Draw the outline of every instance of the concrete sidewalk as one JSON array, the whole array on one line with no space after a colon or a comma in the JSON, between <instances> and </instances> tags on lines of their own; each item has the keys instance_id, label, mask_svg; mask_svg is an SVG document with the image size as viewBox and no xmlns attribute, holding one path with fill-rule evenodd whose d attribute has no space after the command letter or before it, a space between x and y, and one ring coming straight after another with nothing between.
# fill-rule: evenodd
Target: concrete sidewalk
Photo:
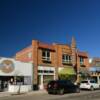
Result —
<instances>
[{"instance_id":1,"label":"concrete sidewalk","mask_svg":"<svg viewBox=\"0 0 100 100\"><path fill-rule=\"evenodd\" d=\"M0 92L0 97L4 97L11 96L11 93L7 92Z\"/></svg>"},{"instance_id":2,"label":"concrete sidewalk","mask_svg":"<svg viewBox=\"0 0 100 100\"><path fill-rule=\"evenodd\" d=\"M0 92L0 97L7 97L17 95L21 96L19 95L31 95L38 94L36 95L41 94L46 94L47 93L46 90L38 90L36 91L32 91L25 93L19 93L21 94L14 93L4 92Z\"/></svg>"}]
</instances>

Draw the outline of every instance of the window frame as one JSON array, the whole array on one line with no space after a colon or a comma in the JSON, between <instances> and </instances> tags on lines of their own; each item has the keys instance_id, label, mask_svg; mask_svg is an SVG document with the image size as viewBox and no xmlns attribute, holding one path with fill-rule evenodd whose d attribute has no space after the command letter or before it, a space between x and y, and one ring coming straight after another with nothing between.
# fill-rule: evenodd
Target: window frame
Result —
<instances>
[{"instance_id":1,"label":"window frame","mask_svg":"<svg viewBox=\"0 0 100 100\"><path fill-rule=\"evenodd\" d=\"M83 65L84 63L84 58L82 57L80 57L80 65Z\"/></svg>"},{"instance_id":2,"label":"window frame","mask_svg":"<svg viewBox=\"0 0 100 100\"><path fill-rule=\"evenodd\" d=\"M28 56L29 59L33 58L32 57L32 52L29 52L27 56Z\"/></svg>"},{"instance_id":3,"label":"window frame","mask_svg":"<svg viewBox=\"0 0 100 100\"><path fill-rule=\"evenodd\" d=\"M72 59L71 55L66 54L62 54L62 63L71 63L72 61Z\"/></svg>"},{"instance_id":4,"label":"window frame","mask_svg":"<svg viewBox=\"0 0 100 100\"><path fill-rule=\"evenodd\" d=\"M51 61L51 55L50 50L42 50L42 60L49 61ZM44 54L46 56L43 56L43 52ZM48 55L49 53L49 57Z\"/></svg>"}]
</instances>

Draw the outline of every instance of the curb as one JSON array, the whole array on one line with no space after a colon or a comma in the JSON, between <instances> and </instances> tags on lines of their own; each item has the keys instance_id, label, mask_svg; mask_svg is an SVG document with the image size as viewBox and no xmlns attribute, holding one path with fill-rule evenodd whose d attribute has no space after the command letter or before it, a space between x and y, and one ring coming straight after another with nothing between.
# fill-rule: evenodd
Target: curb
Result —
<instances>
[{"instance_id":1,"label":"curb","mask_svg":"<svg viewBox=\"0 0 100 100\"><path fill-rule=\"evenodd\" d=\"M32 91L24 93L19 93L21 94L15 93L3 92L0 93L0 98L3 97L16 96L31 95L38 94L45 94L46 92L46 90L38 90L36 91Z\"/></svg>"},{"instance_id":2,"label":"curb","mask_svg":"<svg viewBox=\"0 0 100 100\"><path fill-rule=\"evenodd\" d=\"M36 91L33 91L26 93L27 95L38 94L43 94L47 93L46 90L40 90Z\"/></svg>"},{"instance_id":3,"label":"curb","mask_svg":"<svg viewBox=\"0 0 100 100\"><path fill-rule=\"evenodd\" d=\"M0 99L2 97L6 97L11 96L11 94L7 92L2 92L4 93L0 92Z\"/></svg>"}]
</instances>

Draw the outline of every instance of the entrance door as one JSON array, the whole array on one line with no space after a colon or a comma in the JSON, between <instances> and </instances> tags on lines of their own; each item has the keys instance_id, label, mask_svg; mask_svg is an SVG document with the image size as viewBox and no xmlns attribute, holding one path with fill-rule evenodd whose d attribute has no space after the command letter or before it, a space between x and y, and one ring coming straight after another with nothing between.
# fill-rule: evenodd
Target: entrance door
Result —
<instances>
[{"instance_id":1,"label":"entrance door","mask_svg":"<svg viewBox=\"0 0 100 100\"><path fill-rule=\"evenodd\" d=\"M47 87L47 85L50 80L54 80L54 76L52 75L43 75L43 83L45 90Z\"/></svg>"},{"instance_id":2,"label":"entrance door","mask_svg":"<svg viewBox=\"0 0 100 100\"><path fill-rule=\"evenodd\" d=\"M8 85L10 81L13 77L11 76L0 76L0 91L7 91L8 89Z\"/></svg>"}]
</instances>

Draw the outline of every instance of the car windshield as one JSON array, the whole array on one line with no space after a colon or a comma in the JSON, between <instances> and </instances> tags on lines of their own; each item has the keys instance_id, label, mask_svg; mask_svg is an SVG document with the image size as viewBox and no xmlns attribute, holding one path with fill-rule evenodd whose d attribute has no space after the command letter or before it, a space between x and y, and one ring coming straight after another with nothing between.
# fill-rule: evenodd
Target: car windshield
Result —
<instances>
[{"instance_id":1,"label":"car windshield","mask_svg":"<svg viewBox=\"0 0 100 100\"><path fill-rule=\"evenodd\" d=\"M97 83L94 81L89 81L92 83Z\"/></svg>"},{"instance_id":2,"label":"car windshield","mask_svg":"<svg viewBox=\"0 0 100 100\"><path fill-rule=\"evenodd\" d=\"M52 80L54 81L49 81L51 82L47 83L52 85L56 83L61 84L73 85L73 83L71 81L67 80Z\"/></svg>"},{"instance_id":3,"label":"car windshield","mask_svg":"<svg viewBox=\"0 0 100 100\"><path fill-rule=\"evenodd\" d=\"M47 84L55 84L57 82L55 81L51 81Z\"/></svg>"},{"instance_id":4,"label":"car windshield","mask_svg":"<svg viewBox=\"0 0 100 100\"><path fill-rule=\"evenodd\" d=\"M88 81L83 81L80 83L88 83Z\"/></svg>"}]
</instances>

